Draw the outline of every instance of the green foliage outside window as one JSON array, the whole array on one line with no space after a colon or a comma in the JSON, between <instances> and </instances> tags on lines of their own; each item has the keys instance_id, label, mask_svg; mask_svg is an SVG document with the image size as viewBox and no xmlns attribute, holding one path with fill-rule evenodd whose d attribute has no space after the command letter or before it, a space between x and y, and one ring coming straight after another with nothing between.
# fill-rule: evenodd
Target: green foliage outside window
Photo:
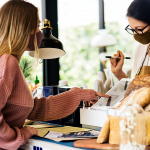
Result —
<instances>
[{"instance_id":1,"label":"green foliage outside window","mask_svg":"<svg viewBox=\"0 0 150 150\"><path fill-rule=\"evenodd\" d=\"M26 78L30 76L31 76L31 75L33 72L33 64L34 60L29 56L27 55L23 55L20 61L20 65L22 69L22 71L25 77Z\"/></svg>"},{"instance_id":2,"label":"green foliage outside window","mask_svg":"<svg viewBox=\"0 0 150 150\"><path fill-rule=\"evenodd\" d=\"M60 38L59 38L62 42L64 46L65 52L66 50L66 55L60 58L60 78L63 80L68 80L68 84L71 86L82 86L83 83L88 83L86 84L92 85L94 81L96 78L95 71L100 69L99 68L98 49L91 47L91 38L94 37L95 33L97 32L97 28L98 28L96 24L91 24L91 25L76 27L78 28L73 28L59 31ZM63 35L63 39L61 39L61 35Z\"/></svg>"},{"instance_id":3,"label":"green foliage outside window","mask_svg":"<svg viewBox=\"0 0 150 150\"><path fill-rule=\"evenodd\" d=\"M65 29L59 31L60 38L59 38L62 42L64 46L65 52L66 50L66 55L60 58L60 76L61 80L68 80L69 85L72 86L82 86L83 83L87 84L88 88L93 88L93 83L97 78L96 71L97 73L100 69L99 48L95 48L91 47L91 41L93 37L97 34L98 26L98 24L89 24L91 25L84 26L80 26L75 28ZM114 46L107 47L107 52L109 52L112 56L117 50L121 50L125 55L128 54L131 56L133 56L134 51L136 47L136 44L132 36L131 36L123 30L122 32L122 30L119 24L120 23L115 22L113 23L108 23L107 22L106 27L109 31L109 33L115 36L117 40L117 44ZM133 58L132 60L125 60L125 65L123 66L128 68L131 67L131 61L133 62ZM107 67L110 67L110 64L108 60L107 65Z\"/></svg>"},{"instance_id":4,"label":"green foliage outside window","mask_svg":"<svg viewBox=\"0 0 150 150\"><path fill-rule=\"evenodd\" d=\"M97 34L98 26L99 25L95 23L85 26L81 26L74 28L59 30L59 40L63 43L65 51L66 51L66 55L61 57L59 60L60 60L60 79L63 80L68 80L68 84L71 86L76 86L81 87L83 83L87 84L88 88L93 88L93 82L97 79L97 75L96 74L100 69L100 67L99 48L95 48L91 47L91 41L93 37ZM107 52L111 55L113 55L117 50L121 50L125 55L126 56L128 54L133 57L133 54L137 44L133 38L134 37L130 35L120 27L119 23L115 22L113 23L108 23L107 22L106 27L109 31L109 33L115 36L117 40L117 44L114 46L107 47ZM33 84L36 76L37 74L40 81L40 86L44 85L43 84L42 64L38 64L38 66L35 71L36 64L34 63L35 61L28 54L24 54L20 62L23 72L26 78L26 80L30 80ZM125 60L125 65L123 66L128 68L131 67L131 63L133 62L133 58L132 60ZM107 63L107 67L110 67L110 64L108 60Z\"/></svg>"},{"instance_id":5,"label":"green foliage outside window","mask_svg":"<svg viewBox=\"0 0 150 150\"><path fill-rule=\"evenodd\" d=\"M29 54L25 52L21 58L20 63L20 65L22 69L24 75L27 81L31 81L32 85L34 85L34 80L36 79L36 75L37 75L39 80L40 80L40 86L43 86L43 77L42 66L42 62L41 64L39 63L36 69L36 59L33 59L33 58L29 56Z\"/></svg>"}]
</instances>

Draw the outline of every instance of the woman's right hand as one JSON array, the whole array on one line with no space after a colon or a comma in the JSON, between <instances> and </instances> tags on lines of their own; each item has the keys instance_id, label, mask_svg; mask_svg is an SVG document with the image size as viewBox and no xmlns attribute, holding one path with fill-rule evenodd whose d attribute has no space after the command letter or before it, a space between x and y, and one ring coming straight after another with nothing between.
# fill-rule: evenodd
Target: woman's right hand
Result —
<instances>
[{"instance_id":1,"label":"woman's right hand","mask_svg":"<svg viewBox=\"0 0 150 150\"><path fill-rule=\"evenodd\" d=\"M116 59L110 58L111 68L112 73L116 76L118 76L121 71L122 73L122 69L124 62L124 56L122 52L118 50L116 55L115 53L113 56L117 57L115 58L122 57L120 59Z\"/></svg>"}]
</instances>

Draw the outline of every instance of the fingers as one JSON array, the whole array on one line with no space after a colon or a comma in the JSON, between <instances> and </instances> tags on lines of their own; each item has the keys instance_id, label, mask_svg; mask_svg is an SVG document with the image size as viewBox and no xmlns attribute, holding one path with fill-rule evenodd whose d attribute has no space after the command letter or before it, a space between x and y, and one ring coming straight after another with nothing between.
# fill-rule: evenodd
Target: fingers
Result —
<instances>
[{"instance_id":1,"label":"fingers","mask_svg":"<svg viewBox=\"0 0 150 150\"><path fill-rule=\"evenodd\" d=\"M110 61L111 65L115 67L117 66L117 64L118 60L116 59L111 58ZM120 55L121 50L120 52L118 49L117 54L112 55L115 56L117 59Z\"/></svg>"},{"instance_id":2,"label":"fingers","mask_svg":"<svg viewBox=\"0 0 150 150\"><path fill-rule=\"evenodd\" d=\"M96 92L95 94L96 96L105 97L111 97L111 96L104 94Z\"/></svg>"},{"instance_id":3,"label":"fingers","mask_svg":"<svg viewBox=\"0 0 150 150\"><path fill-rule=\"evenodd\" d=\"M116 69L120 71L122 71L122 69L124 62L124 56L122 52L120 52L120 59L118 60L117 67Z\"/></svg>"},{"instance_id":4,"label":"fingers","mask_svg":"<svg viewBox=\"0 0 150 150\"><path fill-rule=\"evenodd\" d=\"M33 136L34 135L38 135L38 130L35 128L29 126L25 126L24 128L28 128L28 131L29 129Z\"/></svg>"},{"instance_id":5,"label":"fingers","mask_svg":"<svg viewBox=\"0 0 150 150\"><path fill-rule=\"evenodd\" d=\"M112 55L115 56L116 56L116 58L120 57L122 52L118 50L117 49L117 54Z\"/></svg>"},{"instance_id":6,"label":"fingers","mask_svg":"<svg viewBox=\"0 0 150 150\"><path fill-rule=\"evenodd\" d=\"M120 52L122 51L117 50L117 59L120 55Z\"/></svg>"},{"instance_id":7,"label":"fingers","mask_svg":"<svg viewBox=\"0 0 150 150\"><path fill-rule=\"evenodd\" d=\"M115 68L117 64L117 59L110 58L111 66L112 64ZM117 57L117 54L112 55L115 56Z\"/></svg>"},{"instance_id":8,"label":"fingers","mask_svg":"<svg viewBox=\"0 0 150 150\"><path fill-rule=\"evenodd\" d=\"M38 134L38 130L32 127L30 127L32 131L33 136L34 135L37 135Z\"/></svg>"},{"instance_id":9,"label":"fingers","mask_svg":"<svg viewBox=\"0 0 150 150\"><path fill-rule=\"evenodd\" d=\"M118 50L116 55L115 53L113 56L117 57L115 58L111 58L110 61L111 65L115 67L117 66L118 62L120 62L121 59L121 62L124 62L124 56L122 52ZM116 58L120 57L122 58L120 59L116 59Z\"/></svg>"},{"instance_id":10,"label":"fingers","mask_svg":"<svg viewBox=\"0 0 150 150\"><path fill-rule=\"evenodd\" d=\"M121 61L124 62L124 56L122 52L120 52L121 57Z\"/></svg>"}]
</instances>

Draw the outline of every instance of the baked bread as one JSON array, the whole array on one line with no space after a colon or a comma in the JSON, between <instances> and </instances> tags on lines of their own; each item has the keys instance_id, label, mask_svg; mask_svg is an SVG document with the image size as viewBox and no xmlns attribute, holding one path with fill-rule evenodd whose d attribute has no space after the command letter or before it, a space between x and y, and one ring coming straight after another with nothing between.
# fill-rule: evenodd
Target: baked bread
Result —
<instances>
[{"instance_id":1,"label":"baked bread","mask_svg":"<svg viewBox=\"0 0 150 150\"><path fill-rule=\"evenodd\" d=\"M131 93L130 94L130 95L125 98L124 99L121 103L117 108L118 109L122 109L120 108L124 105L133 104L133 103L138 104L142 107L143 107L149 104L150 102L150 88L146 87L143 87L139 89L134 91Z\"/></svg>"},{"instance_id":2,"label":"baked bread","mask_svg":"<svg viewBox=\"0 0 150 150\"><path fill-rule=\"evenodd\" d=\"M149 104L144 107L144 111L150 111L150 104Z\"/></svg>"},{"instance_id":3,"label":"baked bread","mask_svg":"<svg viewBox=\"0 0 150 150\"><path fill-rule=\"evenodd\" d=\"M119 116L108 116L110 121L110 125L109 140L109 144L120 144L120 133L119 120Z\"/></svg>"},{"instance_id":4,"label":"baked bread","mask_svg":"<svg viewBox=\"0 0 150 150\"><path fill-rule=\"evenodd\" d=\"M146 144L147 146L150 145L150 112L145 112L145 117L146 131Z\"/></svg>"},{"instance_id":5,"label":"baked bread","mask_svg":"<svg viewBox=\"0 0 150 150\"><path fill-rule=\"evenodd\" d=\"M129 85L125 93L124 98L125 98L131 94L132 92L141 88L144 87L150 88L150 76L148 73L147 75L143 75L135 77L131 83Z\"/></svg>"},{"instance_id":6,"label":"baked bread","mask_svg":"<svg viewBox=\"0 0 150 150\"><path fill-rule=\"evenodd\" d=\"M108 138L109 140L109 144L120 144L120 133L119 120L119 116L108 116L109 118L105 123L103 127L97 140L97 143L101 143L108 142ZM150 145L150 112L145 112L145 116L146 132L146 144L147 146ZM140 137L144 137L141 135L139 138L139 143L143 144L144 140L145 139L141 138ZM144 121L142 120L144 119L139 117L137 121ZM140 125L140 123L137 130L141 130L142 127Z\"/></svg>"},{"instance_id":7,"label":"baked bread","mask_svg":"<svg viewBox=\"0 0 150 150\"><path fill-rule=\"evenodd\" d=\"M97 143L103 143L108 142L109 136L110 126L110 122L108 117L103 127L102 128L100 133L97 139Z\"/></svg>"},{"instance_id":8,"label":"baked bread","mask_svg":"<svg viewBox=\"0 0 150 150\"><path fill-rule=\"evenodd\" d=\"M150 75L144 75L140 76L137 76L131 83L128 87L126 91L124 97L124 99L121 103L117 108L118 109L122 109L120 108L124 105L135 103L138 104L142 107L143 107L145 111L150 111ZM103 127L97 140L98 143L108 142L106 141L109 139L109 144L119 144L120 142L120 136L119 117L117 116L108 116L109 118L110 119L106 121ZM145 116L146 132L146 145L150 145L150 112L145 112ZM138 117L137 121L141 122L141 121L143 118ZM140 143L141 143L142 145L144 140L139 138ZM137 130L141 130L141 126L140 125L137 129ZM108 136L109 133L109 137Z\"/></svg>"}]
</instances>

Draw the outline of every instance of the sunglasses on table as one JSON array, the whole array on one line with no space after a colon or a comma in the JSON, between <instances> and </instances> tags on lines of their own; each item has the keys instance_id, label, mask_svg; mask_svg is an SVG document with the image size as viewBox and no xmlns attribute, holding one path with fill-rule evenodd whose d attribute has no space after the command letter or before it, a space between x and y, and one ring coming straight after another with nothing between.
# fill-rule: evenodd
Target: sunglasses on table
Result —
<instances>
[{"instance_id":1,"label":"sunglasses on table","mask_svg":"<svg viewBox=\"0 0 150 150\"><path fill-rule=\"evenodd\" d=\"M136 32L138 34L143 34L143 30L148 26L150 25L146 25L143 29L134 29L128 28L131 26L128 25L125 29L128 33L132 35Z\"/></svg>"}]
</instances>

